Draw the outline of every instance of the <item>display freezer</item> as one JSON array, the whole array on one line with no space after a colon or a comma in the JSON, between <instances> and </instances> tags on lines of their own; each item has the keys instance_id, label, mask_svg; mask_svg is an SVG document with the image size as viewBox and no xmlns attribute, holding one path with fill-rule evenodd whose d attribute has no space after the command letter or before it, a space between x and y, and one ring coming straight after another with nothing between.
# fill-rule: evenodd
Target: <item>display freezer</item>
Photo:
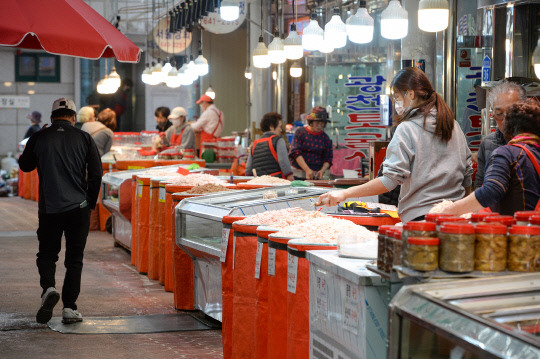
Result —
<instances>
[{"instance_id":1,"label":"display freezer","mask_svg":"<svg viewBox=\"0 0 540 359\"><path fill-rule=\"evenodd\" d=\"M299 207L309 210L313 210L314 204L321 194L325 193L330 189L316 187L298 188L287 186L280 186L244 191L235 191L185 199L175 208L176 244L189 254L194 261L195 307L210 316L221 321L222 317L221 262L222 217L227 216L237 216L242 217L256 214L269 210L277 210L289 207ZM264 199L269 190L278 197L268 199Z\"/></svg>"},{"instance_id":2,"label":"display freezer","mask_svg":"<svg viewBox=\"0 0 540 359\"><path fill-rule=\"evenodd\" d=\"M475 279L438 282L403 287L390 304L390 347L389 358L430 358L505 358L536 359L540 358L540 272Z\"/></svg>"}]
</instances>

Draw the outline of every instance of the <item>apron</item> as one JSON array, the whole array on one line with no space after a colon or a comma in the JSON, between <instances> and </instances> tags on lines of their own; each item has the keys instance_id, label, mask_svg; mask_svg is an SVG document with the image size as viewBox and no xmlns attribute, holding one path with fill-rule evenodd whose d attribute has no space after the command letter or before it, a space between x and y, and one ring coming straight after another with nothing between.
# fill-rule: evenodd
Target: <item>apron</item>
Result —
<instances>
[{"instance_id":1,"label":"apron","mask_svg":"<svg viewBox=\"0 0 540 359\"><path fill-rule=\"evenodd\" d=\"M533 154L524 146L519 144L510 144L513 146L519 147L524 150L534 166L538 175L539 175L540 178L540 166L537 161ZM534 210L536 211L540 211L540 198L536 205Z\"/></svg>"},{"instance_id":2,"label":"apron","mask_svg":"<svg viewBox=\"0 0 540 359\"><path fill-rule=\"evenodd\" d=\"M201 134L200 141L201 143L206 142L214 142L216 139L215 134L222 123L221 116L222 114L220 110L219 112L215 112L218 114L218 123L214 130L211 134L203 130L201 130Z\"/></svg>"},{"instance_id":3,"label":"apron","mask_svg":"<svg viewBox=\"0 0 540 359\"><path fill-rule=\"evenodd\" d=\"M172 134L170 142L170 145L175 145L180 146L181 144L182 136L185 129L185 127L184 127L179 135L177 135L174 133Z\"/></svg>"},{"instance_id":4,"label":"apron","mask_svg":"<svg viewBox=\"0 0 540 359\"><path fill-rule=\"evenodd\" d=\"M279 164L277 153L272 143L272 139L278 135L274 135L272 136L255 140L253 143L251 154L253 155L255 150L255 147L260 143L267 142L271 153L276 162ZM271 176L280 176L284 179L286 179L282 171L271 173L267 175Z\"/></svg>"}]
</instances>

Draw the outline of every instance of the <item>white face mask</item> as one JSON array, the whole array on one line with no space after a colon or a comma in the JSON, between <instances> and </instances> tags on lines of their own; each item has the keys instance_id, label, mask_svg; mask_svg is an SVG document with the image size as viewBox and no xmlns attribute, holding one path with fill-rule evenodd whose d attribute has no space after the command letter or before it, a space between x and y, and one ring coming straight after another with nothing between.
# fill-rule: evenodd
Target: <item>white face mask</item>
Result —
<instances>
[{"instance_id":1,"label":"white face mask","mask_svg":"<svg viewBox=\"0 0 540 359\"><path fill-rule=\"evenodd\" d=\"M177 118L175 119L171 119L172 124L177 127L179 127L181 124L181 120Z\"/></svg>"},{"instance_id":2,"label":"white face mask","mask_svg":"<svg viewBox=\"0 0 540 359\"><path fill-rule=\"evenodd\" d=\"M401 116L404 112L405 110L403 106L403 101L395 101L395 103L394 104L396 113Z\"/></svg>"}]
</instances>

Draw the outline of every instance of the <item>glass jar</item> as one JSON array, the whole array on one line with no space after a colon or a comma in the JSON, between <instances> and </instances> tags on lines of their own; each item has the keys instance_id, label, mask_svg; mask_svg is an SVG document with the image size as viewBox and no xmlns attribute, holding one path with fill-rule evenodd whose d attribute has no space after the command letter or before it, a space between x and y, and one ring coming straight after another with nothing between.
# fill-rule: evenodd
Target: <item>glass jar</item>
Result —
<instances>
[{"instance_id":1,"label":"glass jar","mask_svg":"<svg viewBox=\"0 0 540 359\"><path fill-rule=\"evenodd\" d=\"M393 227L394 226L387 225L383 225L379 227L378 236L378 241L377 264L377 268L380 270L384 270L386 261L387 247L386 237L387 231L388 229Z\"/></svg>"},{"instance_id":2,"label":"glass jar","mask_svg":"<svg viewBox=\"0 0 540 359\"><path fill-rule=\"evenodd\" d=\"M485 218L483 222L492 223L499 223L509 227L515 224L515 221L513 216L497 215L499 216L490 216Z\"/></svg>"},{"instance_id":3,"label":"glass jar","mask_svg":"<svg viewBox=\"0 0 540 359\"><path fill-rule=\"evenodd\" d=\"M507 227L499 224L478 224L475 229L476 231L476 235L474 265L475 270L496 272L505 270L507 262Z\"/></svg>"},{"instance_id":4,"label":"glass jar","mask_svg":"<svg viewBox=\"0 0 540 359\"><path fill-rule=\"evenodd\" d=\"M393 263L393 244L391 235L392 235L391 231L392 231L397 227L393 226L388 226L390 227L386 229L385 240L385 253L384 258L385 260L383 268L384 271L389 273L391 270Z\"/></svg>"},{"instance_id":5,"label":"glass jar","mask_svg":"<svg viewBox=\"0 0 540 359\"><path fill-rule=\"evenodd\" d=\"M516 222L516 225L523 225L525 226L530 224L530 217L534 215L540 215L540 212L536 211L519 211L514 213L514 217Z\"/></svg>"},{"instance_id":6,"label":"glass jar","mask_svg":"<svg viewBox=\"0 0 540 359\"><path fill-rule=\"evenodd\" d=\"M488 212L490 213L472 213L471 215L470 222L473 223L483 222L485 218L489 217L490 216L497 216L500 214L498 213Z\"/></svg>"},{"instance_id":7,"label":"glass jar","mask_svg":"<svg viewBox=\"0 0 540 359\"><path fill-rule=\"evenodd\" d=\"M432 222L426 222L422 221L414 222L415 221L406 223L403 227L403 232L402 239L403 243L402 252L402 264L409 267L408 260L408 237L437 237L436 224Z\"/></svg>"},{"instance_id":8,"label":"glass jar","mask_svg":"<svg viewBox=\"0 0 540 359\"><path fill-rule=\"evenodd\" d=\"M437 218L449 217L453 217L454 216L450 214L436 213L429 213L425 215L425 221L428 222L436 223Z\"/></svg>"},{"instance_id":9,"label":"glass jar","mask_svg":"<svg viewBox=\"0 0 540 359\"><path fill-rule=\"evenodd\" d=\"M454 216L450 216L452 217L440 217L436 218L436 230L438 231L440 230L440 226L444 223L455 222L464 223L464 224L469 222L465 219L460 217Z\"/></svg>"},{"instance_id":10,"label":"glass jar","mask_svg":"<svg viewBox=\"0 0 540 359\"><path fill-rule=\"evenodd\" d=\"M474 270L474 257L475 235L475 229L473 225L464 223L443 223L440 228L439 235L440 242L439 267L441 270L453 272L469 272Z\"/></svg>"},{"instance_id":11,"label":"glass jar","mask_svg":"<svg viewBox=\"0 0 540 359\"><path fill-rule=\"evenodd\" d=\"M530 220L530 225L540 225L540 213L539 215L535 215L531 216L529 222Z\"/></svg>"},{"instance_id":12,"label":"glass jar","mask_svg":"<svg viewBox=\"0 0 540 359\"><path fill-rule=\"evenodd\" d=\"M435 271L438 267L439 239L431 237L408 237L407 241L408 243L408 262L410 268L421 271Z\"/></svg>"},{"instance_id":13,"label":"glass jar","mask_svg":"<svg viewBox=\"0 0 540 359\"><path fill-rule=\"evenodd\" d=\"M388 266L388 272L391 272L392 266L396 265L400 265L402 264L401 260L402 256L401 257L402 247L402 228L398 227L393 228L395 229L391 229L389 233L392 252L392 262Z\"/></svg>"},{"instance_id":14,"label":"glass jar","mask_svg":"<svg viewBox=\"0 0 540 359\"><path fill-rule=\"evenodd\" d=\"M508 262L508 269L512 271L529 272L540 271L540 226L530 225L532 226L514 226L509 229Z\"/></svg>"}]
</instances>

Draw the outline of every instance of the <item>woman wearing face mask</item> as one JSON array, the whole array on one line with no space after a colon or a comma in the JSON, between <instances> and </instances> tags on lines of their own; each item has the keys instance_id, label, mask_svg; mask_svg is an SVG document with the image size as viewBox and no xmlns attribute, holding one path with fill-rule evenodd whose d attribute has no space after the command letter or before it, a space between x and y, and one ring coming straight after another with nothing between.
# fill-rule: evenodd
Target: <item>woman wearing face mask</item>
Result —
<instances>
[{"instance_id":1,"label":"woman wearing face mask","mask_svg":"<svg viewBox=\"0 0 540 359\"><path fill-rule=\"evenodd\" d=\"M455 200L463 198L471 183L472 168L471 163L471 153L467 145L466 139L458 123L454 120L454 116L440 95L435 92L425 74L417 68L405 68L398 72L391 84L395 111L394 117L397 127L393 137L387 149L383 172L383 176L370 181L365 184L338 191L333 191L321 196L318 204L333 206L351 197L362 197L386 193L401 184L401 189L398 208L398 213L403 223L415 220L422 220L433 206L444 199Z\"/></svg>"},{"instance_id":2,"label":"woman wearing face mask","mask_svg":"<svg viewBox=\"0 0 540 359\"><path fill-rule=\"evenodd\" d=\"M294 135L289 156L290 161L293 167L293 174L296 179L325 179L329 178L329 173L328 169L331 167L333 158L332 142L329 137L324 131L327 121L329 123L328 114L325 108L321 106L313 107L311 114L307 116L308 126L297 129Z\"/></svg>"},{"instance_id":3,"label":"woman wearing face mask","mask_svg":"<svg viewBox=\"0 0 540 359\"><path fill-rule=\"evenodd\" d=\"M168 117L172 124L164 133L161 133L163 144L166 146L178 146L182 149L191 149L195 150L195 137L194 132L190 125L186 123L186 118L187 114L185 109L182 107L175 107Z\"/></svg>"}]
</instances>

